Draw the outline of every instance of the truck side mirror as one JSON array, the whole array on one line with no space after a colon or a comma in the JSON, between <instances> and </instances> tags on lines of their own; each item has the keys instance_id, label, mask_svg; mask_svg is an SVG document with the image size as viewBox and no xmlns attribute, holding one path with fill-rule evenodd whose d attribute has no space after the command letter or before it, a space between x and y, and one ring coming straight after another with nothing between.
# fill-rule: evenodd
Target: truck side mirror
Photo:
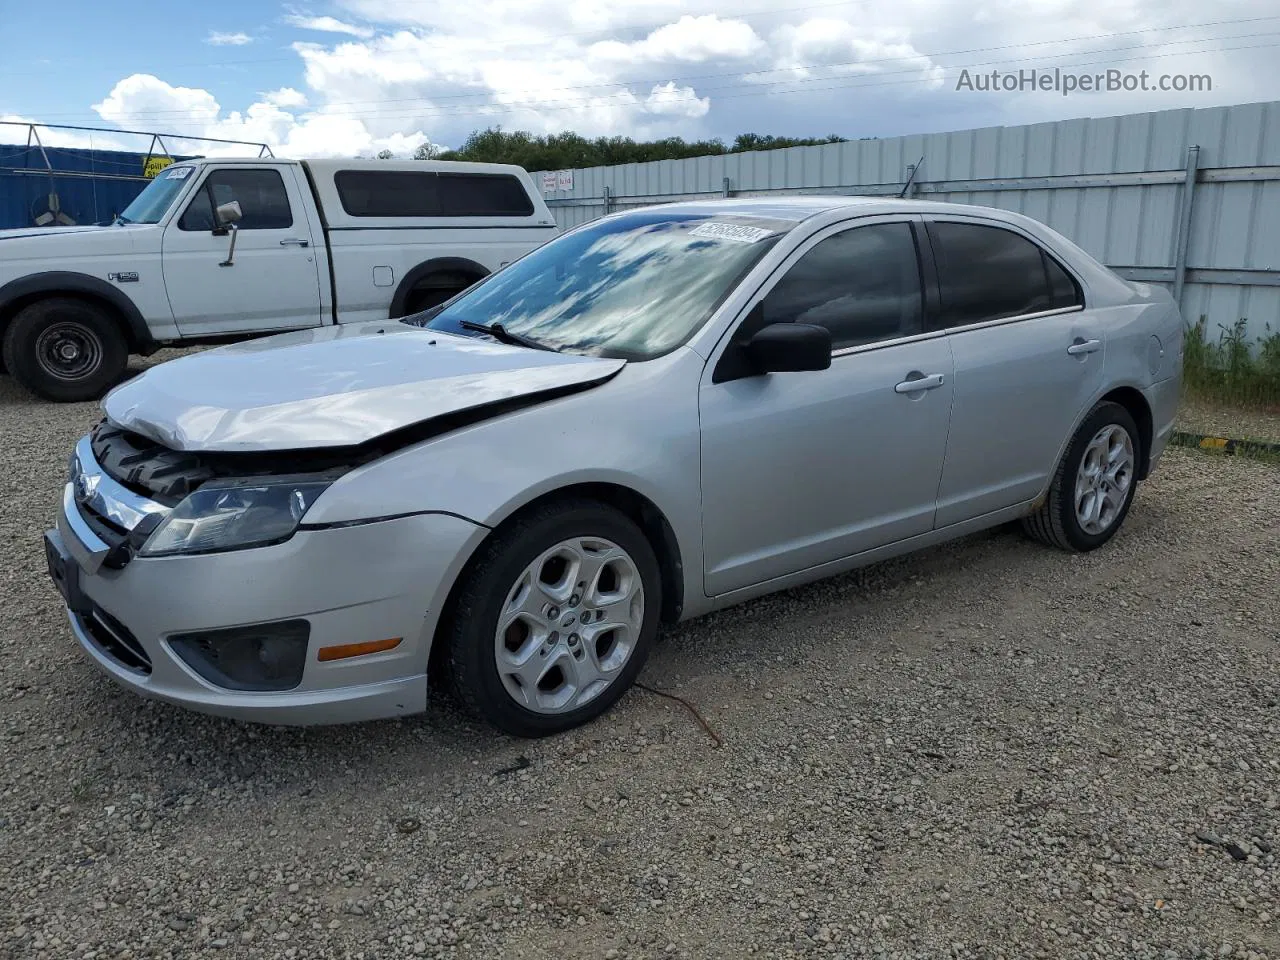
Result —
<instances>
[{"instance_id":1,"label":"truck side mirror","mask_svg":"<svg viewBox=\"0 0 1280 960\"><path fill-rule=\"evenodd\" d=\"M234 266L234 254L238 229L237 225L243 216L242 210L238 201L233 200L219 205L215 209L215 218L217 222L215 234L230 233L230 243L227 259L219 263L220 268Z\"/></svg>"},{"instance_id":2,"label":"truck side mirror","mask_svg":"<svg viewBox=\"0 0 1280 960\"><path fill-rule=\"evenodd\" d=\"M233 200L217 206L215 212L216 221L221 226L228 226L238 223L243 217L242 208L237 200Z\"/></svg>"}]
</instances>

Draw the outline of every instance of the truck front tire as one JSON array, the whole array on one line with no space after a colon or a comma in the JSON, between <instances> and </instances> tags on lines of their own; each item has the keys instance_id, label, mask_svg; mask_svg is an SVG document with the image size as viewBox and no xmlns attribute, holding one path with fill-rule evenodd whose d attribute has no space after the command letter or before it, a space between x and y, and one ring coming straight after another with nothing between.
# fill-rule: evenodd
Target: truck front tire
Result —
<instances>
[{"instance_id":1,"label":"truck front tire","mask_svg":"<svg viewBox=\"0 0 1280 960\"><path fill-rule=\"evenodd\" d=\"M31 304L20 311L12 320L5 331L3 346L4 366L19 383L40 397L55 402L79 402L98 399L121 378L127 366L129 349L120 329L106 311L91 303L68 297L54 297Z\"/></svg>"}]
</instances>

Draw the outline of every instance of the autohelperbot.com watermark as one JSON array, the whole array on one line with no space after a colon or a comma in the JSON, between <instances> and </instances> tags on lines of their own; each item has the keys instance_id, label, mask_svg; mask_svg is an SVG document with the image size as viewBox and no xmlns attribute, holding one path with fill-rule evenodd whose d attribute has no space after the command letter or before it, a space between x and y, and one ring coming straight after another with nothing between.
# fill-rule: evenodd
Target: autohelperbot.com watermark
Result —
<instances>
[{"instance_id":1,"label":"autohelperbot.com watermark","mask_svg":"<svg viewBox=\"0 0 1280 960\"><path fill-rule=\"evenodd\" d=\"M1075 73L1055 68L1049 70L1024 69L1013 72L993 71L976 73L962 68L955 87L956 91L989 92L1054 92L1066 96L1077 93L1154 92L1212 92L1212 77L1207 74L1152 74L1147 71L1127 72L1112 68L1098 73Z\"/></svg>"}]
</instances>

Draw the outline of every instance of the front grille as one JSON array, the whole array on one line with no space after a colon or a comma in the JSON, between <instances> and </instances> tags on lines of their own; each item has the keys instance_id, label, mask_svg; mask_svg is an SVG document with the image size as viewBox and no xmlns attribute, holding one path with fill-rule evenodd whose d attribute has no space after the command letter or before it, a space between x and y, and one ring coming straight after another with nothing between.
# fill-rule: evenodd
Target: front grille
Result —
<instances>
[{"instance_id":1,"label":"front grille","mask_svg":"<svg viewBox=\"0 0 1280 960\"><path fill-rule=\"evenodd\" d=\"M91 504L77 500L75 505L82 519L99 538L110 547L115 547L124 542L127 538L129 531L94 510Z\"/></svg>"},{"instance_id":2,"label":"front grille","mask_svg":"<svg viewBox=\"0 0 1280 960\"><path fill-rule=\"evenodd\" d=\"M94 458L105 473L129 490L172 508L207 481L217 478L248 478L262 476L308 474L320 479L335 479L354 467L384 455L387 451L372 443L359 448L330 448L253 452L190 452L174 450L103 420L91 431L90 442Z\"/></svg>"},{"instance_id":3,"label":"front grille","mask_svg":"<svg viewBox=\"0 0 1280 960\"><path fill-rule=\"evenodd\" d=\"M89 612L77 615L79 624L98 650L126 669L142 675L150 675L152 671L152 662L146 651L133 634L122 624L95 604L91 604Z\"/></svg>"},{"instance_id":4,"label":"front grille","mask_svg":"<svg viewBox=\"0 0 1280 960\"><path fill-rule=\"evenodd\" d=\"M197 454L169 449L138 435L112 425L104 420L95 427L90 437L94 457L105 472L119 483L132 491L170 506L174 505L216 474L211 464Z\"/></svg>"}]
</instances>

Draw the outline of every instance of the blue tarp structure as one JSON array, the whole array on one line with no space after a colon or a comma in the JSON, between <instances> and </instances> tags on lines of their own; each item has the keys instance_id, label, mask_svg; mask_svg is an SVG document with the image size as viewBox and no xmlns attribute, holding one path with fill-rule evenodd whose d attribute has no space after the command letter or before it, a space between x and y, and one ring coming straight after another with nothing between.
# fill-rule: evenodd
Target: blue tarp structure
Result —
<instances>
[{"instance_id":1,"label":"blue tarp structure","mask_svg":"<svg viewBox=\"0 0 1280 960\"><path fill-rule=\"evenodd\" d=\"M106 150L28 146L20 144L0 144L0 229L60 223L90 224L109 221L123 210L150 181L146 176L147 154ZM152 175L158 165L153 154Z\"/></svg>"}]
</instances>

